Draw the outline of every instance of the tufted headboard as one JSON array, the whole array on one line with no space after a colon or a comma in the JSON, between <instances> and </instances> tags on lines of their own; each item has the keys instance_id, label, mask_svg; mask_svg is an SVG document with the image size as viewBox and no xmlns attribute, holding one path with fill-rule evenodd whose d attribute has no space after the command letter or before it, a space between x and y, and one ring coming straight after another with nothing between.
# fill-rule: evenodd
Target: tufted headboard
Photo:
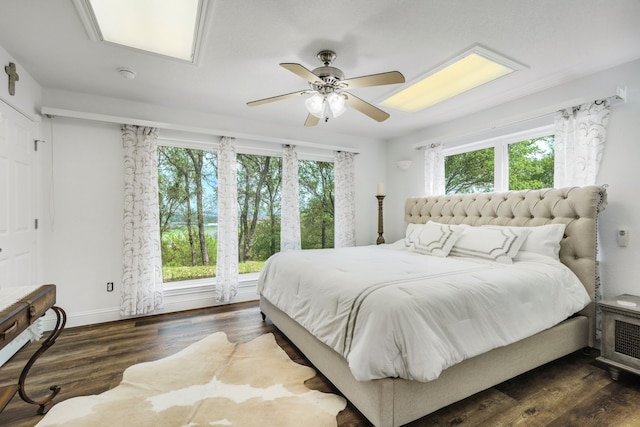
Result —
<instances>
[{"instance_id":1,"label":"tufted headboard","mask_svg":"<svg viewBox=\"0 0 640 427\"><path fill-rule=\"evenodd\" d=\"M565 234L561 242L560 260L572 270L582 282L592 299L592 303L580 312L590 318L590 344L595 336L595 289L598 284L596 259L597 243L597 215L607 204L605 187L597 186L567 188L469 194L438 196L422 198L409 198L405 205L405 222L410 223L425 223L430 220L435 222L479 226L487 224L517 226L534 226L555 223L566 224Z\"/></svg>"}]
</instances>

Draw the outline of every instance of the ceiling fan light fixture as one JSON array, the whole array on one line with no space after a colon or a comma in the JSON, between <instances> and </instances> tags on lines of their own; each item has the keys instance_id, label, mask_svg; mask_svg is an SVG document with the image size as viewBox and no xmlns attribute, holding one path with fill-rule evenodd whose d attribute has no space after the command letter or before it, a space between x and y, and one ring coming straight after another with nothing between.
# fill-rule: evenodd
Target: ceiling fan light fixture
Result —
<instances>
[{"instance_id":1,"label":"ceiling fan light fixture","mask_svg":"<svg viewBox=\"0 0 640 427\"><path fill-rule=\"evenodd\" d=\"M321 119L335 118L346 112L346 101L344 95L334 92L324 95L316 91L313 95L305 100L305 105L310 114Z\"/></svg>"},{"instance_id":2,"label":"ceiling fan light fixture","mask_svg":"<svg viewBox=\"0 0 640 427\"><path fill-rule=\"evenodd\" d=\"M327 97L327 101L332 114L334 118L338 117L346 111L346 101L344 95L335 92L331 92Z\"/></svg>"},{"instance_id":3,"label":"ceiling fan light fixture","mask_svg":"<svg viewBox=\"0 0 640 427\"><path fill-rule=\"evenodd\" d=\"M316 91L313 95L305 100L305 105L310 114L314 115L316 117L320 118L324 118L325 108L325 100L324 96L317 92Z\"/></svg>"}]
</instances>

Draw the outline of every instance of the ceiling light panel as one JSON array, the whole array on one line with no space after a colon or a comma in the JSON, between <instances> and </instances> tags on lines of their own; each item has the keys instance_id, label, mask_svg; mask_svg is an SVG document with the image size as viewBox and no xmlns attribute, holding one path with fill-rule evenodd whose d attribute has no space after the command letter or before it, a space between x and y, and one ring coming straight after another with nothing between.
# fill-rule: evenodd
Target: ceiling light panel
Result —
<instances>
[{"instance_id":1,"label":"ceiling light panel","mask_svg":"<svg viewBox=\"0 0 640 427\"><path fill-rule=\"evenodd\" d=\"M516 71L524 66L478 46L476 46L436 69L429 72L417 82L385 99L381 104L387 107L408 112L416 112L456 96L472 89Z\"/></svg>"},{"instance_id":2,"label":"ceiling light panel","mask_svg":"<svg viewBox=\"0 0 640 427\"><path fill-rule=\"evenodd\" d=\"M195 62L198 36L202 33L200 26L202 22L203 0L75 0L76 5L92 39L113 43L191 62ZM97 37L93 36L90 32L94 32Z\"/></svg>"}]
</instances>

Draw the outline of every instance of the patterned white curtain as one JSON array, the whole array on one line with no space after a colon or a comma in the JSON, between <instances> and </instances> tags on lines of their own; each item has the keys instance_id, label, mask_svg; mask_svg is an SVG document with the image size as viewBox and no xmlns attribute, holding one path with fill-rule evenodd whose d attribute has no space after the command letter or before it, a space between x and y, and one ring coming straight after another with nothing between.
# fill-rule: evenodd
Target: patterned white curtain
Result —
<instances>
[{"instance_id":1,"label":"patterned white curtain","mask_svg":"<svg viewBox=\"0 0 640 427\"><path fill-rule=\"evenodd\" d=\"M610 112L609 101L605 100L586 104L558 111L555 115L555 138L554 149L555 153L554 176L554 187L559 188L573 186L595 185L606 137L606 129Z\"/></svg>"},{"instance_id":2,"label":"patterned white curtain","mask_svg":"<svg viewBox=\"0 0 640 427\"><path fill-rule=\"evenodd\" d=\"M334 246L337 248L355 246L355 175L354 162L355 154L347 152L336 152L334 159L335 213L335 220L334 229L335 239Z\"/></svg>"},{"instance_id":3,"label":"patterned white curtain","mask_svg":"<svg viewBox=\"0 0 640 427\"><path fill-rule=\"evenodd\" d=\"M218 151L218 239L216 273L216 290L218 302L229 302L237 295L238 281L238 215L237 192L237 169L235 139L230 137L222 137Z\"/></svg>"},{"instance_id":4,"label":"patterned white curtain","mask_svg":"<svg viewBox=\"0 0 640 427\"><path fill-rule=\"evenodd\" d=\"M443 144L431 144L425 148L424 159L425 187L425 196L441 195L445 195L445 161L443 153Z\"/></svg>"},{"instance_id":5,"label":"patterned white curtain","mask_svg":"<svg viewBox=\"0 0 640 427\"><path fill-rule=\"evenodd\" d=\"M157 143L158 132L156 128L122 125L121 129L124 151L124 203L123 245L123 270L120 313L124 316L140 315L150 313L163 306L163 294L158 193L158 166Z\"/></svg>"},{"instance_id":6,"label":"patterned white curtain","mask_svg":"<svg viewBox=\"0 0 640 427\"><path fill-rule=\"evenodd\" d=\"M282 168L281 223L281 252L301 249L300 213L299 204L299 191L298 158L295 146L289 145L283 145Z\"/></svg>"},{"instance_id":7,"label":"patterned white curtain","mask_svg":"<svg viewBox=\"0 0 640 427\"><path fill-rule=\"evenodd\" d=\"M583 104L556 112L555 116L554 169L554 187L559 188L563 187L592 185L596 184L597 174L601 160L606 138L606 129L610 112L610 103L606 100ZM602 285L600 281L599 264L597 264L595 293L596 311L596 340L601 338L601 312L598 304L603 294ZM598 248L600 240L598 231Z\"/></svg>"}]
</instances>

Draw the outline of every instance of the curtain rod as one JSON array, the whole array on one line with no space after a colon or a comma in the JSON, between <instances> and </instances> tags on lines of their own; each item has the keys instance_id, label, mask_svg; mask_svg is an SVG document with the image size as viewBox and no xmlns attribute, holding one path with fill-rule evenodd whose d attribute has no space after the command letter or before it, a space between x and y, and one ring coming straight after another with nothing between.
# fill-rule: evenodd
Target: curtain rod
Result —
<instances>
[{"instance_id":1,"label":"curtain rod","mask_svg":"<svg viewBox=\"0 0 640 427\"><path fill-rule=\"evenodd\" d=\"M433 138L412 145L412 148L420 150L434 144L441 144L470 137L476 135L493 130L506 128L531 121L548 118L558 111L588 102L593 101L593 98L587 99L583 97L577 100L555 104L554 106L536 110L536 112L522 115L517 119L506 120L495 122L488 127L479 130ZM626 103L626 98L627 94L626 87L619 86L615 89L617 94L602 98L596 98L596 100L608 100L612 106L618 105Z\"/></svg>"},{"instance_id":2,"label":"curtain rod","mask_svg":"<svg viewBox=\"0 0 640 427\"><path fill-rule=\"evenodd\" d=\"M360 153L351 148L347 147L323 144L309 141L305 141L251 134L201 127L180 125L172 123L154 121L102 114L77 111L43 106L41 109L41 114L49 117L53 116L96 121L119 124L128 124L140 126L157 127L155 128L207 135L233 137L237 139L243 139L264 142L271 142L281 144L287 144L327 150Z\"/></svg>"}]
</instances>

